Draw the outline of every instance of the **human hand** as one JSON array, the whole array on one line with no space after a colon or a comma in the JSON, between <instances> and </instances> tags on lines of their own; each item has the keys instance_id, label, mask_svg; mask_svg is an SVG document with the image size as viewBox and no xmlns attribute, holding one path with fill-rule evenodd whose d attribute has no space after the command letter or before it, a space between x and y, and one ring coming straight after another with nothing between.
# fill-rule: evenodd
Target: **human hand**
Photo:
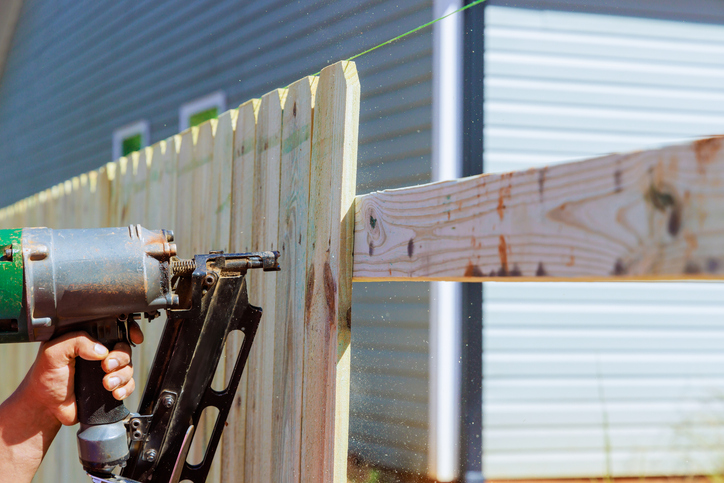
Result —
<instances>
[{"instance_id":1,"label":"human hand","mask_svg":"<svg viewBox=\"0 0 724 483\"><path fill-rule=\"evenodd\" d=\"M126 343L117 343L111 352L84 332L73 332L41 344L37 357L25 381L25 395L43 406L63 425L74 425L77 421L77 408L74 390L75 358L79 357L92 361L102 361L102 367L106 374L103 379L103 386L112 393L115 399L122 400L132 393L135 387L131 362L131 347ZM137 344L143 342L143 335L137 323L129 323L129 334L131 341Z\"/></svg>"}]
</instances>

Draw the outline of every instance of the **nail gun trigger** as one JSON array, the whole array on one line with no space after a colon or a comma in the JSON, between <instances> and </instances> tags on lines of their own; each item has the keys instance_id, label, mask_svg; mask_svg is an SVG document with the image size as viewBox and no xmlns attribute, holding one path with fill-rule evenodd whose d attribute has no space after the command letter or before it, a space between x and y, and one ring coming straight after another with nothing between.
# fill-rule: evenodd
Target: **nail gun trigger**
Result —
<instances>
[{"instance_id":1,"label":"nail gun trigger","mask_svg":"<svg viewBox=\"0 0 724 483\"><path fill-rule=\"evenodd\" d=\"M122 341L128 343L132 347L136 347L136 344L133 343L130 338L128 329L127 322L119 319L118 322L118 328ZM133 315L132 315L127 319L131 321L134 320Z\"/></svg>"}]
</instances>

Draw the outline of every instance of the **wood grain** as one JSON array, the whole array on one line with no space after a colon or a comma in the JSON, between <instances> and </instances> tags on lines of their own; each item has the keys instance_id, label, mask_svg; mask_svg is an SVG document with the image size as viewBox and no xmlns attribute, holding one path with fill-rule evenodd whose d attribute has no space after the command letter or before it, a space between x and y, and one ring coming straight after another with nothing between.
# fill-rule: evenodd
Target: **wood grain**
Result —
<instances>
[{"instance_id":1,"label":"wood grain","mask_svg":"<svg viewBox=\"0 0 724 483\"><path fill-rule=\"evenodd\" d=\"M237 123L238 110L234 109L225 112L219 117L213 144L213 160L210 184L211 189L210 198L212 204L208 215L210 222L210 232L212 236L210 243L206 250L212 249L228 251L231 237L231 207L233 152L234 146L234 135Z\"/></svg>"},{"instance_id":2,"label":"wood grain","mask_svg":"<svg viewBox=\"0 0 724 483\"><path fill-rule=\"evenodd\" d=\"M176 145L181 141L175 136L151 146L152 151L148 170L147 219L148 229L164 229L176 230L175 210L176 200L177 156Z\"/></svg>"},{"instance_id":3,"label":"wood grain","mask_svg":"<svg viewBox=\"0 0 724 483\"><path fill-rule=\"evenodd\" d=\"M129 224L140 224L146 228L148 225L147 213L150 208L148 204L149 165L152 161L153 153L153 147L146 147L137 152L132 153L131 157L132 161L132 181L129 206L128 209L128 218Z\"/></svg>"},{"instance_id":4,"label":"wood grain","mask_svg":"<svg viewBox=\"0 0 724 483\"><path fill-rule=\"evenodd\" d=\"M230 252L251 251L253 226L254 199L253 195L256 122L260 101L255 99L246 102L238 108L237 121L234 136L231 180L230 221ZM249 369L248 365L243 372L235 398L227 418L227 426L222 437L223 452L222 457L222 481L234 481L245 482L246 417L247 409L247 390ZM240 330L230 334L226 352L233 354L238 354L244 338ZM228 375L233 372L235 362L234 358L226 358L225 370ZM257 294L250 291L247 279L250 300L256 299Z\"/></svg>"},{"instance_id":5,"label":"wood grain","mask_svg":"<svg viewBox=\"0 0 724 483\"><path fill-rule=\"evenodd\" d=\"M79 176L79 191L78 196L79 210L79 226L82 228L91 228L95 226L94 213L96 208L93 201L94 195L91 191L90 173L84 173ZM97 172L93 174L97 177Z\"/></svg>"},{"instance_id":6,"label":"wood grain","mask_svg":"<svg viewBox=\"0 0 724 483\"><path fill-rule=\"evenodd\" d=\"M94 222L93 227L109 227L111 195L111 181L108 172L108 164L98 169L94 187L93 182L93 177L92 172L88 175L91 182L91 191L95 193L93 201L96 205L96 208L93 212Z\"/></svg>"},{"instance_id":7,"label":"wood grain","mask_svg":"<svg viewBox=\"0 0 724 483\"><path fill-rule=\"evenodd\" d=\"M359 83L354 63L341 62L322 69L315 98L312 157L307 246L307 259L310 266L307 274L305 308L304 389L302 416L302 481L346 482L347 437L349 384L349 337L351 310L351 250L359 104Z\"/></svg>"},{"instance_id":8,"label":"wood grain","mask_svg":"<svg viewBox=\"0 0 724 483\"><path fill-rule=\"evenodd\" d=\"M208 197L205 208L206 224L206 247L203 251L214 250L222 250L228 253L230 238L230 222L232 178L233 148L234 131L236 127L238 111L234 109L225 112L216 120L213 136L212 157L209 172L210 177L208 183ZM216 451L213 463L207 479L210 483L223 481L222 476L222 464L224 448L221 444ZM225 346L222 352L211 387L221 390L225 389L226 383L225 363L227 355ZM208 434L213 431L216 421L206 420Z\"/></svg>"},{"instance_id":9,"label":"wood grain","mask_svg":"<svg viewBox=\"0 0 724 483\"><path fill-rule=\"evenodd\" d=\"M188 257L208 251L207 247L211 239L209 215L213 205L212 196L213 186L211 186L214 136L219 120L213 119L191 128L191 142L181 142L178 160L184 159L184 164L179 166L178 175L179 190L177 194L177 200L183 197L189 200L186 206L188 210L186 218L179 226L183 227L181 234L182 240L176 245L184 245L189 253ZM204 411L199 420L189 452L188 460L193 464L203 462L206 448L205 444L213 430L215 419L210 411ZM209 481L218 481L219 465L213 465L208 477Z\"/></svg>"},{"instance_id":10,"label":"wood grain","mask_svg":"<svg viewBox=\"0 0 724 483\"><path fill-rule=\"evenodd\" d=\"M304 327L304 303L306 295L307 247L307 226L310 179L312 122L316 78L308 77L296 82L290 86L284 103L281 151L281 178L279 192L279 219L277 248L280 252L280 271L277 275L276 301L287 301L278 305L274 329L276 340L274 351L272 457L274 463L271 481L300 482L301 442L301 420L303 385Z\"/></svg>"},{"instance_id":11,"label":"wood grain","mask_svg":"<svg viewBox=\"0 0 724 483\"><path fill-rule=\"evenodd\" d=\"M121 205L120 180L121 175L120 170L121 159L105 164L105 174L106 178L105 182L108 190L108 206L107 217L103 224L108 227L118 227L121 220L119 206Z\"/></svg>"},{"instance_id":12,"label":"wood grain","mask_svg":"<svg viewBox=\"0 0 724 483\"><path fill-rule=\"evenodd\" d=\"M209 233L211 229L212 212L215 204L213 200L212 171L214 136L218 123L218 119L211 119L192 129L193 137L193 153L191 165L186 168L190 177L191 185L190 190L184 195L191 199L191 214L183 226L190 230L191 238L190 250L192 254L207 252L211 248L207 246L210 240Z\"/></svg>"},{"instance_id":13,"label":"wood grain","mask_svg":"<svg viewBox=\"0 0 724 483\"><path fill-rule=\"evenodd\" d=\"M274 298L276 281L276 272L258 273L249 273L250 284L255 295L249 299L250 303L263 307L264 313L249 357L248 372L247 405L246 474L247 481L272 481L272 412L275 335L274 331L275 309L277 302ZM254 167L254 205L252 243L252 250L272 250L277 249L281 147L282 104L287 91L278 89L264 95L261 100L257 122Z\"/></svg>"},{"instance_id":14,"label":"wood grain","mask_svg":"<svg viewBox=\"0 0 724 483\"><path fill-rule=\"evenodd\" d=\"M194 143L194 138L198 136L198 128L194 127L184 131L175 138L177 155L175 211L175 225L178 229L175 233L179 258L189 258L193 256L191 233L191 220L193 216L193 191L194 181L193 177L194 163L193 147Z\"/></svg>"},{"instance_id":15,"label":"wood grain","mask_svg":"<svg viewBox=\"0 0 724 483\"><path fill-rule=\"evenodd\" d=\"M354 281L395 280L520 281L571 280L575 281L724 279L724 212L720 209L724 200L724 137L713 137L682 145L510 173L486 175L364 195L356 199Z\"/></svg>"},{"instance_id":16,"label":"wood grain","mask_svg":"<svg viewBox=\"0 0 724 483\"><path fill-rule=\"evenodd\" d=\"M116 204L112 205L112 209L115 209L116 224L112 226L126 226L131 224L131 219L132 205L134 200L133 195L135 181L134 177L134 173L137 169L138 161L138 153L134 153L126 157L119 158L118 163L118 168L114 185L117 191Z\"/></svg>"}]
</instances>

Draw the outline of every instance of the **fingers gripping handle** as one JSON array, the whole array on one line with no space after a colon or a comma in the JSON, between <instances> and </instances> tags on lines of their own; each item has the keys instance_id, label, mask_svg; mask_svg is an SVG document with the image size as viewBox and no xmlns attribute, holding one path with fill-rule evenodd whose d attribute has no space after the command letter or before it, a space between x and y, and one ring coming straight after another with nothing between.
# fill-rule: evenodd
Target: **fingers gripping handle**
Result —
<instances>
[{"instance_id":1,"label":"fingers gripping handle","mask_svg":"<svg viewBox=\"0 0 724 483\"><path fill-rule=\"evenodd\" d=\"M105 374L99 361L87 361L77 357L75 371L75 390L80 428L77 435L79 457L86 471L92 474L103 476L109 474L117 465L122 464L129 458L129 452L126 429L123 421L130 413L121 401L116 400L109 391L104 388L102 381Z\"/></svg>"},{"instance_id":2,"label":"fingers gripping handle","mask_svg":"<svg viewBox=\"0 0 724 483\"><path fill-rule=\"evenodd\" d=\"M88 361L78 358L76 362L75 375L75 390L78 412L79 423L90 425L109 424L123 420L129 413L123 402L115 399L112 394L103 387L103 378L105 374L100 361Z\"/></svg>"}]
</instances>

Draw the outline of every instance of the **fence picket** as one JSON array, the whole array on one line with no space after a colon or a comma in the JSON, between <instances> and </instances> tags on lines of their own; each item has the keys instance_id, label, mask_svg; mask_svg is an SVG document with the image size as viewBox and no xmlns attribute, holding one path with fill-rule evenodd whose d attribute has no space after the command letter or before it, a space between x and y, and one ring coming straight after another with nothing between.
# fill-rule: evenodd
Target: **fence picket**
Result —
<instances>
[{"instance_id":1,"label":"fence picket","mask_svg":"<svg viewBox=\"0 0 724 483\"><path fill-rule=\"evenodd\" d=\"M250 482L261 481L271 481L272 462L271 453L273 378L274 318L275 310L274 289L276 281L276 273L250 273L250 284L254 296L249 299L251 304L260 305L265 309L249 358L246 454L246 480ZM252 242L252 250L276 249L281 151L281 140L282 104L286 91L276 90L262 96L257 121L253 180L254 206Z\"/></svg>"},{"instance_id":2,"label":"fence picket","mask_svg":"<svg viewBox=\"0 0 724 483\"><path fill-rule=\"evenodd\" d=\"M304 396L302 419L302 481L346 482L347 428L349 389L349 342L350 338L352 246L357 135L359 108L359 83L354 63L337 63L322 70L315 99L311 177L314 181L310 191L307 249L310 266L307 276L305 311Z\"/></svg>"},{"instance_id":3,"label":"fence picket","mask_svg":"<svg viewBox=\"0 0 724 483\"><path fill-rule=\"evenodd\" d=\"M239 106L237 121L234 137L231 180L232 180L230 207L230 252L251 251L253 226L254 198L254 165L256 122L261 101L254 99ZM247 393L249 367L248 365L241 378L234 401L227 419L228 425L224 432L222 442L224 449L222 453L222 481L237 481L241 483L246 481L245 459L246 437ZM227 348L230 353L237 354L243 341L243 334L236 331L231 334ZM235 362L234 358L230 358L225 361L225 373L232 373ZM250 300L254 300L257 294L252 292L248 277L247 284Z\"/></svg>"},{"instance_id":4,"label":"fence picket","mask_svg":"<svg viewBox=\"0 0 724 483\"><path fill-rule=\"evenodd\" d=\"M201 217L201 232L204 242L205 249L228 251L230 219L228 205L231 195L231 170L233 143L233 136L237 113L235 109L226 112L210 123L213 130L213 136L210 157L203 168L207 179L203 184L206 188L203 195ZM221 464L223 452L223 447L218 447L207 479L209 483L221 481ZM213 382L213 387L222 388L224 383L226 350L224 347ZM208 438L215 427L215 415L210 413L205 415L204 430Z\"/></svg>"},{"instance_id":5,"label":"fence picket","mask_svg":"<svg viewBox=\"0 0 724 483\"><path fill-rule=\"evenodd\" d=\"M277 276L276 299L287 301L278 305L274 328L276 340L274 347L272 458L275 463L271 481L300 482L301 444L301 421L303 378L304 334L304 304L306 289L307 251L307 225L310 177L312 121L316 78L304 78L290 86L284 103L282 137L282 148L279 212L278 243L281 271Z\"/></svg>"}]
</instances>

